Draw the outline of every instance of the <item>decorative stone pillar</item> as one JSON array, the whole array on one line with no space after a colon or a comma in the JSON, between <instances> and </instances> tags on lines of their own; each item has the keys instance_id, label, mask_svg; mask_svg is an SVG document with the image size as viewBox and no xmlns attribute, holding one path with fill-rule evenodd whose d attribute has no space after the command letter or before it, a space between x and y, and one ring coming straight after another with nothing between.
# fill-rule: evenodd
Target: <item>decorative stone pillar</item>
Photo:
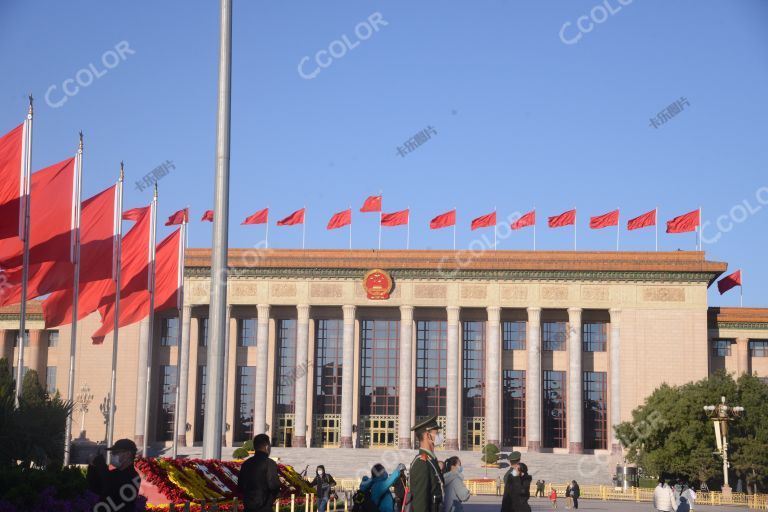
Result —
<instances>
[{"instance_id":1,"label":"decorative stone pillar","mask_svg":"<svg viewBox=\"0 0 768 512\"><path fill-rule=\"evenodd\" d=\"M622 453L622 448L615 431L615 427L619 425L621 421L621 368L620 364L621 342L620 331L621 309L613 308L610 311L610 361L609 365L610 369L610 390L611 394L610 407L611 429L611 452L618 454Z\"/></svg>"},{"instance_id":2,"label":"decorative stone pillar","mask_svg":"<svg viewBox=\"0 0 768 512\"><path fill-rule=\"evenodd\" d=\"M47 344L48 338L46 332L38 329L30 330L29 339L29 360L27 364L29 370L33 370L37 373L38 381L41 386L45 387L47 358Z\"/></svg>"},{"instance_id":3,"label":"decorative stone pillar","mask_svg":"<svg viewBox=\"0 0 768 512\"><path fill-rule=\"evenodd\" d=\"M233 316L233 305L227 303L224 339L225 340L224 353L223 392L224 399L222 405L222 446L227 446L231 444L227 441L233 439L233 430L235 410L233 396L230 396L229 389L234 389L236 380L235 376L237 371L236 362L236 349L232 347L233 340L231 338L231 324ZM236 345L236 335L234 342ZM230 401L232 404L230 408Z\"/></svg>"},{"instance_id":4,"label":"decorative stone pillar","mask_svg":"<svg viewBox=\"0 0 768 512\"><path fill-rule=\"evenodd\" d=\"M528 321L527 352L528 356L526 378L526 426L527 448L529 452L541 452L541 435L542 401L541 390L542 386L541 359L541 327L540 322L541 308L537 307L527 307Z\"/></svg>"},{"instance_id":5,"label":"decorative stone pillar","mask_svg":"<svg viewBox=\"0 0 768 512\"><path fill-rule=\"evenodd\" d=\"M187 406L188 400L189 368L190 353L191 319L191 305L185 304L182 309L181 336L179 348L180 352L179 385L179 402L176 406L177 413L176 417L178 437L177 436L178 446L186 447Z\"/></svg>"},{"instance_id":6,"label":"decorative stone pillar","mask_svg":"<svg viewBox=\"0 0 768 512\"><path fill-rule=\"evenodd\" d=\"M340 448L352 448L353 405L354 369L354 350L355 316L356 306L352 305L346 305L342 307L343 315L342 382L342 393L340 431Z\"/></svg>"},{"instance_id":7,"label":"decorative stone pillar","mask_svg":"<svg viewBox=\"0 0 768 512\"><path fill-rule=\"evenodd\" d=\"M4 358L8 361L9 370L10 372L13 365L13 360L14 342L13 337L14 331L8 330L0 329L0 359Z\"/></svg>"},{"instance_id":8,"label":"decorative stone pillar","mask_svg":"<svg viewBox=\"0 0 768 512\"><path fill-rule=\"evenodd\" d=\"M259 304L257 307L257 335L256 346L257 358L255 392L254 417L254 434L266 433L266 421L267 399L269 327L270 304Z\"/></svg>"},{"instance_id":9,"label":"decorative stone pillar","mask_svg":"<svg viewBox=\"0 0 768 512\"><path fill-rule=\"evenodd\" d=\"M460 394L459 390L462 384L459 378L459 320L460 308L456 306L447 306L447 379L446 402L446 423L445 450L459 450L459 419L458 406Z\"/></svg>"},{"instance_id":10,"label":"decorative stone pillar","mask_svg":"<svg viewBox=\"0 0 768 512\"><path fill-rule=\"evenodd\" d=\"M136 408L135 413L134 440L138 447L143 446L145 432L144 431L144 415L147 398L147 367L148 351L150 340L149 325L148 318L143 318L139 324L139 350L137 366Z\"/></svg>"},{"instance_id":11,"label":"decorative stone pillar","mask_svg":"<svg viewBox=\"0 0 768 512\"><path fill-rule=\"evenodd\" d=\"M569 308L569 330L568 343L569 365L568 377L569 381L569 387L567 395L569 453L579 454L583 453L583 394L582 349L582 308Z\"/></svg>"},{"instance_id":12,"label":"decorative stone pillar","mask_svg":"<svg viewBox=\"0 0 768 512\"><path fill-rule=\"evenodd\" d=\"M413 314L414 308L410 306L400 306L400 339L399 356L400 360L398 393L399 399L399 427L398 444L399 448L406 449L412 448L411 429L413 425L412 410L412 364L413 342L412 338L413 326Z\"/></svg>"},{"instance_id":13,"label":"decorative stone pillar","mask_svg":"<svg viewBox=\"0 0 768 512\"><path fill-rule=\"evenodd\" d=\"M740 337L736 339L737 357L737 375L748 374L750 373L749 361L749 339L745 337Z\"/></svg>"},{"instance_id":14,"label":"decorative stone pillar","mask_svg":"<svg viewBox=\"0 0 768 512\"><path fill-rule=\"evenodd\" d=\"M485 398L486 418L486 435L487 443L501 446L500 423L501 347L500 307L494 306L487 308L486 363L486 390L487 394Z\"/></svg>"},{"instance_id":15,"label":"decorative stone pillar","mask_svg":"<svg viewBox=\"0 0 768 512\"><path fill-rule=\"evenodd\" d=\"M309 315L310 305L302 304L297 306L298 317L297 318L296 365L294 377L295 400L294 415L294 432L292 445L296 447L306 447L307 405L307 375L308 353Z\"/></svg>"}]
</instances>

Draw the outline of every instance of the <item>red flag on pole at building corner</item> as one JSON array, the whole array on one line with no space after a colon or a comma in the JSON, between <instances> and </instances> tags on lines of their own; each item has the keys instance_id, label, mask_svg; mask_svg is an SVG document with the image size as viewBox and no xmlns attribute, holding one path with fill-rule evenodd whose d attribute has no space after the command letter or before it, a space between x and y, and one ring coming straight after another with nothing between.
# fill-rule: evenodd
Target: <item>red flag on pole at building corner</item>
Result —
<instances>
[{"instance_id":1,"label":"red flag on pole at building corner","mask_svg":"<svg viewBox=\"0 0 768 512\"><path fill-rule=\"evenodd\" d=\"M700 211L698 209L676 217L668 221L667 222L667 226L666 233L681 233L695 231L700 224Z\"/></svg>"},{"instance_id":2,"label":"red flag on pole at building corner","mask_svg":"<svg viewBox=\"0 0 768 512\"><path fill-rule=\"evenodd\" d=\"M294 212L288 216L280 220L275 223L279 226L286 226L304 224L305 214L305 207Z\"/></svg>"},{"instance_id":3,"label":"red flag on pole at building corner","mask_svg":"<svg viewBox=\"0 0 768 512\"><path fill-rule=\"evenodd\" d=\"M534 209L518 218L513 224L512 222L511 229L516 230L526 227L535 225L536 221L536 213Z\"/></svg>"},{"instance_id":4,"label":"red flag on pole at building corner","mask_svg":"<svg viewBox=\"0 0 768 512\"><path fill-rule=\"evenodd\" d=\"M264 224L268 222L269 207L258 211L253 214L245 219L240 225L249 225Z\"/></svg>"},{"instance_id":5,"label":"red flag on pole at building corner","mask_svg":"<svg viewBox=\"0 0 768 512\"><path fill-rule=\"evenodd\" d=\"M382 195L378 195L376 196L369 196L364 202L359 211L363 213L368 212L382 212Z\"/></svg>"},{"instance_id":6,"label":"red flag on pole at building corner","mask_svg":"<svg viewBox=\"0 0 768 512\"><path fill-rule=\"evenodd\" d=\"M165 226L177 225L181 224L185 222L189 223L189 208L184 208L172 214L168 219L165 224ZM209 211L211 214L211 222L213 219L213 212ZM201 220L209 220L204 218Z\"/></svg>"},{"instance_id":7,"label":"red flag on pole at building corner","mask_svg":"<svg viewBox=\"0 0 768 512\"><path fill-rule=\"evenodd\" d=\"M496 226L496 211L476 218L471 221L471 230L475 230L480 228Z\"/></svg>"},{"instance_id":8,"label":"red flag on pole at building corner","mask_svg":"<svg viewBox=\"0 0 768 512\"><path fill-rule=\"evenodd\" d=\"M390 213L386 213L382 214L381 219L381 225L384 226L391 227L408 224L409 222L409 209L405 209L397 212Z\"/></svg>"},{"instance_id":9,"label":"red flag on pole at building corner","mask_svg":"<svg viewBox=\"0 0 768 512\"><path fill-rule=\"evenodd\" d=\"M595 216L590 218L590 229L601 229L607 227L614 226L618 226L619 220L619 210L618 209L599 216Z\"/></svg>"},{"instance_id":10,"label":"red flag on pole at building corner","mask_svg":"<svg viewBox=\"0 0 768 512\"><path fill-rule=\"evenodd\" d=\"M627 224L627 229L630 230L640 229L646 227L655 226L657 221L657 210L655 209L629 220Z\"/></svg>"},{"instance_id":11,"label":"red flag on pole at building corner","mask_svg":"<svg viewBox=\"0 0 768 512\"><path fill-rule=\"evenodd\" d=\"M439 229L456 225L456 209L453 210L446 212L435 217L430 221L430 229Z\"/></svg>"},{"instance_id":12,"label":"red flag on pole at building corner","mask_svg":"<svg viewBox=\"0 0 768 512\"><path fill-rule=\"evenodd\" d=\"M575 224L576 210L572 209L563 213L559 215L548 217L548 224L550 228L554 228L566 226Z\"/></svg>"},{"instance_id":13,"label":"red flag on pole at building corner","mask_svg":"<svg viewBox=\"0 0 768 512\"><path fill-rule=\"evenodd\" d=\"M339 212L333 215L328 224L326 229L330 230L340 228L352 224L351 208L346 210Z\"/></svg>"},{"instance_id":14,"label":"red flag on pole at building corner","mask_svg":"<svg viewBox=\"0 0 768 512\"><path fill-rule=\"evenodd\" d=\"M212 210L206 210L200 220L203 221L213 222L214 218L214 211Z\"/></svg>"},{"instance_id":15,"label":"red flag on pole at building corner","mask_svg":"<svg viewBox=\"0 0 768 512\"><path fill-rule=\"evenodd\" d=\"M737 270L737 271L719 280L717 284L718 290L721 295L733 288L737 286L742 286L742 281L741 270Z\"/></svg>"}]
</instances>

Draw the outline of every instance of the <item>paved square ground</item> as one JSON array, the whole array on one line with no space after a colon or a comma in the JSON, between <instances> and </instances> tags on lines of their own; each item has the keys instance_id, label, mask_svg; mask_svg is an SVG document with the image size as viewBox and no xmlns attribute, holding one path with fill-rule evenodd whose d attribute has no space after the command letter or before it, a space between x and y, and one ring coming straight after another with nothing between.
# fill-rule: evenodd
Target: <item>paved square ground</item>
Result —
<instances>
[{"instance_id":1,"label":"paved square ground","mask_svg":"<svg viewBox=\"0 0 768 512\"><path fill-rule=\"evenodd\" d=\"M640 502L642 503L592 500L579 500L579 511L649 512L653 511L652 504L648 502ZM501 503L501 497L485 496L473 496L464 506L465 512L499 512ZM529 503L533 512L552 511L552 506L548 499L536 498L531 498ZM701 506L696 506L695 511L712 512L726 510L734 512L742 511L747 512L747 507ZM564 499L559 499L557 512L567 512Z\"/></svg>"}]
</instances>

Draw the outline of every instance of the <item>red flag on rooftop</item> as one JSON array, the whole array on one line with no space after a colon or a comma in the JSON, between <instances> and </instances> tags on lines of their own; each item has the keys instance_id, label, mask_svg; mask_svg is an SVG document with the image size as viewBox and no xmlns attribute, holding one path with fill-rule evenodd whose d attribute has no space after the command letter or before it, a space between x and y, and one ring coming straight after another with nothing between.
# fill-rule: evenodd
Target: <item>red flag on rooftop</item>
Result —
<instances>
[{"instance_id":1,"label":"red flag on rooftop","mask_svg":"<svg viewBox=\"0 0 768 512\"><path fill-rule=\"evenodd\" d=\"M618 226L619 220L619 210L617 209L610 212L599 216L595 216L590 218L590 229L600 229L611 226Z\"/></svg>"},{"instance_id":2,"label":"red flag on rooftop","mask_svg":"<svg viewBox=\"0 0 768 512\"><path fill-rule=\"evenodd\" d=\"M700 212L698 209L676 217L668 221L667 222L667 226L666 233L679 233L695 231L700 224Z\"/></svg>"},{"instance_id":3,"label":"red flag on rooftop","mask_svg":"<svg viewBox=\"0 0 768 512\"><path fill-rule=\"evenodd\" d=\"M213 210L206 210L203 215L200 221L204 221L213 222L214 218L214 214Z\"/></svg>"},{"instance_id":4,"label":"red flag on rooftop","mask_svg":"<svg viewBox=\"0 0 768 512\"><path fill-rule=\"evenodd\" d=\"M258 211L244 220L241 225L250 225L263 224L268 223L268 215L269 211L268 207Z\"/></svg>"},{"instance_id":5,"label":"red flag on rooftop","mask_svg":"<svg viewBox=\"0 0 768 512\"><path fill-rule=\"evenodd\" d=\"M181 224L185 222L189 223L189 208L184 208L172 214L168 219L165 224L165 226L177 225Z\"/></svg>"},{"instance_id":6,"label":"red flag on rooftop","mask_svg":"<svg viewBox=\"0 0 768 512\"><path fill-rule=\"evenodd\" d=\"M471 230L475 230L480 228L496 226L496 211L476 218L471 221Z\"/></svg>"},{"instance_id":7,"label":"red flag on rooftop","mask_svg":"<svg viewBox=\"0 0 768 512\"><path fill-rule=\"evenodd\" d=\"M516 230L526 227L530 226L534 226L536 222L536 214L535 209L523 215L511 224L511 229Z\"/></svg>"},{"instance_id":8,"label":"red flag on rooftop","mask_svg":"<svg viewBox=\"0 0 768 512\"><path fill-rule=\"evenodd\" d=\"M333 215L328 224L326 229L330 230L340 228L352 224L351 209L352 208L339 212Z\"/></svg>"},{"instance_id":9,"label":"red flag on rooftop","mask_svg":"<svg viewBox=\"0 0 768 512\"><path fill-rule=\"evenodd\" d=\"M655 209L650 211L639 216L629 220L627 224L627 229L630 230L640 229L646 227L655 226L657 221L657 210Z\"/></svg>"},{"instance_id":10,"label":"red flag on rooftop","mask_svg":"<svg viewBox=\"0 0 768 512\"><path fill-rule=\"evenodd\" d=\"M554 228L561 227L569 225L575 225L576 211L577 210L573 209L563 213L559 215L548 217L548 224L550 228Z\"/></svg>"},{"instance_id":11,"label":"red flag on rooftop","mask_svg":"<svg viewBox=\"0 0 768 512\"><path fill-rule=\"evenodd\" d=\"M305 214L305 208L296 211L281 220L277 221L277 226L286 226L304 224Z\"/></svg>"},{"instance_id":12,"label":"red flag on rooftop","mask_svg":"<svg viewBox=\"0 0 768 512\"><path fill-rule=\"evenodd\" d=\"M391 227L408 224L409 222L409 209L405 209L397 212L390 213L386 213L381 216L381 225L384 226Z\"/></svg>"},{"instance_id":13,"label":"red flag on rooftop","mask_svg":"<svg viewBox=\"0 0 768 512\"><path fill-rule=\"evenodd\" d=\"M456 225L456 211L455 209L439 215L433 218L430 222L430 229L439 229Z\"/></svg>"},{"instance_id":14,"label":"red flag on rooftop","mask_svg":"<svg viewBox=\"0 0 768 512\"><path fill-rule=\"evenodd\" d=\"M721 295L733 288L737 286L742 286L742 281L741 270L737 270L737 271L719 280L717 284L718 290Z\"/></svg>"},{"instance_id":15,"label":"red flag on rooftop","mask_svg":"<svg viewBox=\"0 0 768 512\"><path fill-rule=\"evenodd\" d=\"M360 209L360 212L382 212L382 195L377 196L369 196L364 202L364 203Z\"/></svg>"}]
</instances>

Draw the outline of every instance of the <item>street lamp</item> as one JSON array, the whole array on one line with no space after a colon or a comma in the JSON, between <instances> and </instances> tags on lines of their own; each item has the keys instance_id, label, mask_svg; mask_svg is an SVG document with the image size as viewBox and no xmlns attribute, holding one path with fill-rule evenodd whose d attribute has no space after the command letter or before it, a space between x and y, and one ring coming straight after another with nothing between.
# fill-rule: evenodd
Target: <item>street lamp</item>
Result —
<instances>
[{"instance_id":1,"label":"street lamp","mask_svg":"<svg viewBox=\"0 0 768 512\"><path fill-rule=\"evenodd\" d=\"M704 410L713 422L718 452L722 455L723 461L724 482L722 490L723 495L731 495L731 489L729 485L728 474L729 463L728 460L728 445L727 441L728 427L728 422L738 417L744 412L744 408L739 406L727 406L725 397L723 396L720 404L704 406Z\"/></svg>"},{"instance_id":2,"label":"street lamp","mask_svg":"<svg viewBox=\"0 0 768 512\"><path fill-rule=\"evenodd\" d=\"M89 404L90 404L94 397L88 384L84 383L75 398L74 404L77 411L81 413L81 421L80 436L83 437L85 432L84 427L84 422L85 416L88 411Z\"/></svg>"}]
</instances>

